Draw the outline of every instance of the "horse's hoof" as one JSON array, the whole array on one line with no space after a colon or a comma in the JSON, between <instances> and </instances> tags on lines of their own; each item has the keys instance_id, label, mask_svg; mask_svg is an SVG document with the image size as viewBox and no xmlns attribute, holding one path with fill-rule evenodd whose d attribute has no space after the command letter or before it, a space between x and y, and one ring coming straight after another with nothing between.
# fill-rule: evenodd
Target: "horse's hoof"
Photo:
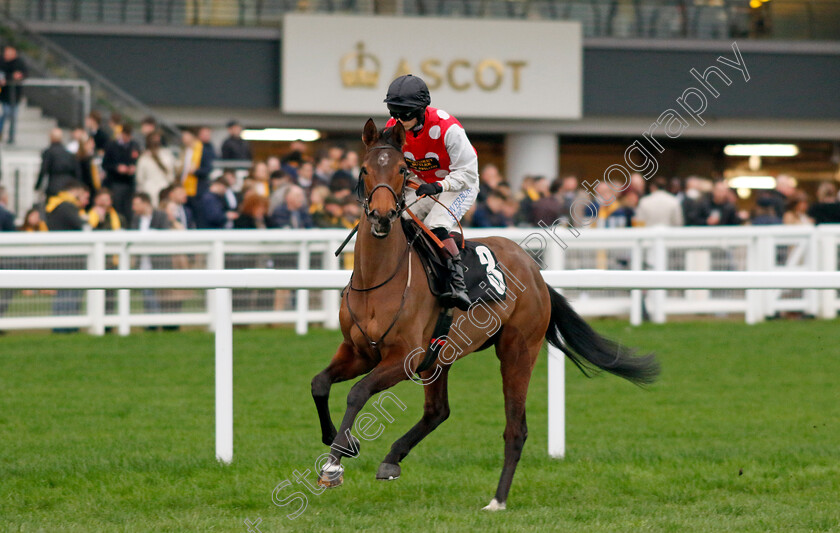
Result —
<instances>
[{"instance_id":1,"label":"horse's hoof","mask_svg":"<svg viewBox=\"0 0 840 533\"><path fill-rule=\"evenodd\" d=\"M487 506L483 507L483 510L490 511L498 511L506 509L506 505L504 502L500 503L494 498Z\"/></svg>"},{"instance_id":2,"label":"horse's hoof","mask_svg":"<svg viewBox=\"0 0 840 533\"><path fill-rule=\"evenodd\" d=\"M321 471L319 475L318 484L320 486L328 488L334 488L342 485L344 480L343 475L344 468L340 465L327 465Z\"/></svg>"},{"instance_id":3,"label":"horse's hoof","mask_svg":"<svg viewBox=\"0 0 840 533\"><path fill-rule=\"evenodd\" d=\"M379 467L376 475L376 479L381 480L394 480L400 478L401 468L399 465L386 463L382 462Z\"/></svg>"}]
</instances>

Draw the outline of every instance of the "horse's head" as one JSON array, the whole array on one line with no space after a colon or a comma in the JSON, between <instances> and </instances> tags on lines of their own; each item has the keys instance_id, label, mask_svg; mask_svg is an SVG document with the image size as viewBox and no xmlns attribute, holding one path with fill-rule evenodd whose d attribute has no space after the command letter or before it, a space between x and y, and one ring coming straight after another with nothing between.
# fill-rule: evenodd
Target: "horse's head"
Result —
<instances>
[{"instance_id":1,"label":"horse's head","mask_svg":"<svg viewBox=\"0 0 840 533\"><path fill-rule=\"evenodd\" d=\"M407 177L409 173L402 150L407 135L401 123L382 131L378 131L373 120L369 119L364 127L362 139L367 148L362 164L359 179L359 195L363 200L364 211L371 225L371 234L377 238L384 238L389 234L392 223L398 219L405 207L405 190Z\"/></svg>"}]
</instances>

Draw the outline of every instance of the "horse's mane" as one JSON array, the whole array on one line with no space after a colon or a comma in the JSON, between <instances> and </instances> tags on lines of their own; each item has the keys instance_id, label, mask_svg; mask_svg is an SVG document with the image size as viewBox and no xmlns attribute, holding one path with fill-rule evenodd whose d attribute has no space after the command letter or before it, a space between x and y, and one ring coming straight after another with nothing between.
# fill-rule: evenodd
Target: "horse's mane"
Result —
<instances>
[{"instance_id":1,"label":"horse's mane","mask_svg":"<svg viewBox=\"0 0 840 533\"><path fill-rule=\"evenodd\" d=\"M397 142L393 133L393 127L388 127L381 130L380 135L380 141L382 144L386 144L392 147L398 151L402 153L402 146L397 144Z\"/></svg>"}]
</instances>

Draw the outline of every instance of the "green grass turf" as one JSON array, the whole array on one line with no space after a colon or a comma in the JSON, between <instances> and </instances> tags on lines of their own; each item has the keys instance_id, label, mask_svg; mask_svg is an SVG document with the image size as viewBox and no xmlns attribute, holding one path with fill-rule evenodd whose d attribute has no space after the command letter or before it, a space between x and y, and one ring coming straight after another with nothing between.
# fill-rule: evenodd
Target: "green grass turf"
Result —
<instances>
[{"instance_id":1,"label":"green grass turf","mask_svg":"<svg viewBox=\"0 0 840 533\"><path fill-rule=\"evenodd\" d=\"M419 419L423 387L406 382L392 390L409 406L405 412L390 408L396 419L375 442L363 442L360 457L346 460L345 486L308 497L308 509L293 522L284 516L294 508L272 505L272 489L296 471L312 470L315 457L325 452L309 390L309 379L328 363L340 335L318 330L302 338L287 330L235 331L235 458L232 465L219 466L214 459L213 337L205 332L136 333L128 338L9 334L0 340L0 531L203 531L246 532L245 519L258 520L263 533L288 530L313 531L836 531L840 530L840 354L838 321L776 322L749 327L735 322L678 323L631 328L619 321L595 322L596 329L627 344L658 352L664 370L660 382L644 391L610 375L587 380L567 363L568 451L566 460L550 460L546 453L546 357L541 354L528 397L529 436L505 512L480 512L494 494L502 462L503 401L497 360L490 351L472 355L454 365L450 381L452 417L405 458L401 480L377 483L374 472L393 441ZM349 384L335 385L331 401L335 421L340 420Z\"/></svg>"}]
</instances>

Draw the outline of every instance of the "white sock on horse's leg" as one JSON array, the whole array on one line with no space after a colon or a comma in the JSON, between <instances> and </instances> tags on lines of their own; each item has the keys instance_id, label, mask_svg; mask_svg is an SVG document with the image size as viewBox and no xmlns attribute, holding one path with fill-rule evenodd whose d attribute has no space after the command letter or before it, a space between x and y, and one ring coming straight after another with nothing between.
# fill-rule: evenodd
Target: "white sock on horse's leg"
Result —
<instances>
[{"instance_id":1,"label":"white sock on horse's leg","mask_svg":"<svg viewBox=\"0 0 840 533\"><path fill-rule=\"evenodd\" d=\"M482 509L484 510L491 511L506 510L506 503L499 503L494 497L489 504Z\"/></svg>"}]
</instances>

